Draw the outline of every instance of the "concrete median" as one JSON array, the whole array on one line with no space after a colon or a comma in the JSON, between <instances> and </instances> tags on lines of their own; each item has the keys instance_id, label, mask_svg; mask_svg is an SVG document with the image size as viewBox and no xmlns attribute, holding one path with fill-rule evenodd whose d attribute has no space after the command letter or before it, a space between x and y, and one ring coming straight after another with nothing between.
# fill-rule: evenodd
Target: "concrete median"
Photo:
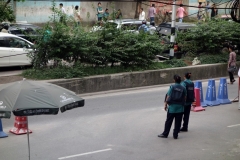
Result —
<instances>
[{"instance_id":1,"label":"concrete median","mask_svg":"<svg viewBox=\"0 0 240 160\"><path fill-rule=\"evenodd\" d=\"M227 64L223 63L217 64L212 64L192 66L176 68L163 69L157 70L152 70L137 72L117 73L119 74L104 75L94 76L82 78L69 79L49 80L48 82L58 85L71 90L79 94L106 91L113 90L130 88L148 86L164 84L173 82L173 75L178 74L183 77L185 72L192 72L192 80L208 79L220 77L224 77L228 76L227 68ZM239 67L240 62L238 62Z\"/></svg>"}]
</instances>

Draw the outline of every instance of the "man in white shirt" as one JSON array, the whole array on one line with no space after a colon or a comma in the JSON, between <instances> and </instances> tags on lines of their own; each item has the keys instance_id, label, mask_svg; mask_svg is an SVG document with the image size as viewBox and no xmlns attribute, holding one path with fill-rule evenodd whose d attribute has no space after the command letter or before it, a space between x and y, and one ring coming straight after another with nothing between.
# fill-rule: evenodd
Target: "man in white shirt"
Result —
<instances>
[{"instance_id":1,"label":"man in white shirt","mask_svg":"<svg viewBox=\"0 0 240 160\"><path fill-rule=\"evenodd\" d=\"M60 20L60 22L66 24L66 13L65 8L64 8L62 3L59 4L59 5L61 13Z\"/></svg>"},{"instance_id":2,"label":"man in white shirt","mask_svg":"<svg viewBox=\"0 0 240 160\"><path fill-rule=\"evenodd\" d=\"M211 16L211 9L210 2L208 0L206 5L205 3L205 8L206 6L205 10L206 12L206 16L209 20Z\"/></svg>"},{"instance_id":3,"label":"man in white shirt","mask_svg":"<svg viewBox=\"0 0 240 160\"><path fill-rule=\"evenodd\" d=\"M145 13L142 7L140 10L139 16L139 20L146 20L145 15Z\"/></svg>"},{"instance_id":4,"label":"man in white shirt","mask_svg":"<svg viewBox=\"0 0 240 160\"><path fill-rule=\"evenodd\" d=\"M80 24L81 19L82 20L80 16L79 7L80 6L75 6L74 15L74 19L76 23L76 26L79 26Z\"/></svg>"}]
</instances>

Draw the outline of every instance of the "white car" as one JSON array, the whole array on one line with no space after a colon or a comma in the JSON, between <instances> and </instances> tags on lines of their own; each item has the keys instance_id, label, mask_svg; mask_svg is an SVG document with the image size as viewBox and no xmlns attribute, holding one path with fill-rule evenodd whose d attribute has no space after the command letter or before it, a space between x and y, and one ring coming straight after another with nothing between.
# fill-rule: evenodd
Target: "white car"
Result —
<instances>
[{"instance_id":1,"label":"white car","mask_svg":"<svg viewBox=\"0 0 240 160\"><path fill-rule=\"evenodd\" d=\"M32 52L33 45L34 44L22 38L15 35L6 33L1 33L0 31L0 67L17 66L26 66L31 65L31 60L27 55L31 50Z\"/></svg>"}]
</instances>

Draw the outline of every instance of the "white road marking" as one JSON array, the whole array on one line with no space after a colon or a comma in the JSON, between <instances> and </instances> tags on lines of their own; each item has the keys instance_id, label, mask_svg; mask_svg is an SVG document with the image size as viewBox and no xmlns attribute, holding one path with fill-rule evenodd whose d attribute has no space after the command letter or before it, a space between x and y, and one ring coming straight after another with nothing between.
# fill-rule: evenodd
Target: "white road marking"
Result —
<instances>
[{"instance_id":1,"label":"white road marking","mask_svg":"<svg viewBox=\"0 0 240 160\"><path fill-rule=\"evenodd\" d=\"M72 155L64 157L57 158L59 159L59 160L72 158L81 156L86 155L97 153L108 151L113 150L111 148L107 148L109 149L100 150L89 152L84 153L80 154Z\"/></svg>"},{"instance_id":2,"label":"white road marking","mask_svg":"<svg viewBox=\"0 0 240 160\"><path fill-rule=\"evenodd\" d=\"M233 127L240 126L240 124L237 124L228 126L226 127Z\"/></svg>"}]
</instances>

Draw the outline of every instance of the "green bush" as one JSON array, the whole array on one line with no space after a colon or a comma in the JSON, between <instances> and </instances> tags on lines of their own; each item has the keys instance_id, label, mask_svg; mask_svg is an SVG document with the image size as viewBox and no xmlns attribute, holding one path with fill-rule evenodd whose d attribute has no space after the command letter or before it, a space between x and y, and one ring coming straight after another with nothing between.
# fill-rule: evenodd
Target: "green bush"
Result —
<instances>
[{"instance_id":1,"label":"green bush","mask_svg":"<svg viewBox=\"0 0 240 160\"><path fill-rule=\"evenodd\" d=\"M172 60L168 60L163 63L166 64L170 66L171 67L184 67L188 65L182 60L184 59L170 59Z\"/></svg>"},{"instance_id":2,"label":"green bush","mask_svg":"<svg viewBox=\"0 0 240 160\"><path fill-rule=\"evenodd\" d=\"M127 30L116 29L116 26L113 26L106 23L104 27L100 30L96 32L90 32L84 31L83 27L76 27L55 21L52 21L52 27L48 24L45 26L38 33L43 36L36 38L35 53L32 53L30 57L33 59L33 64L35 68L46 67L48 60L55 60L56 67L62 60L66 61L70 63L78 63L84 64L95 67L112 65L110 66L119 65L126 67L145 67L150 65L155 57L155 55L162 51L163 48L161 44L157 35L152 35L145 33L141 33L137 34L134 32L130 32ZM66 19L68 23L67 24L71 23L71 19Z\"/></svg>"},{"instance_id":3,"label":"green bush","mask_svg":"<svg viewBox=\"0 0 240 160\"><path fill-rule=\"evenodd\" d=\"M176 39L179 43L184 51L189 52L195 53L200 53L204 52L209 54L220 53L222 49L227 43L225 42L230 42L235 45L240 43L240 24L235 22L231 22L222 20L214 20L199 24L197 26L184 32L178 32L177 38Z\"/></svg>"}]
</instances>

